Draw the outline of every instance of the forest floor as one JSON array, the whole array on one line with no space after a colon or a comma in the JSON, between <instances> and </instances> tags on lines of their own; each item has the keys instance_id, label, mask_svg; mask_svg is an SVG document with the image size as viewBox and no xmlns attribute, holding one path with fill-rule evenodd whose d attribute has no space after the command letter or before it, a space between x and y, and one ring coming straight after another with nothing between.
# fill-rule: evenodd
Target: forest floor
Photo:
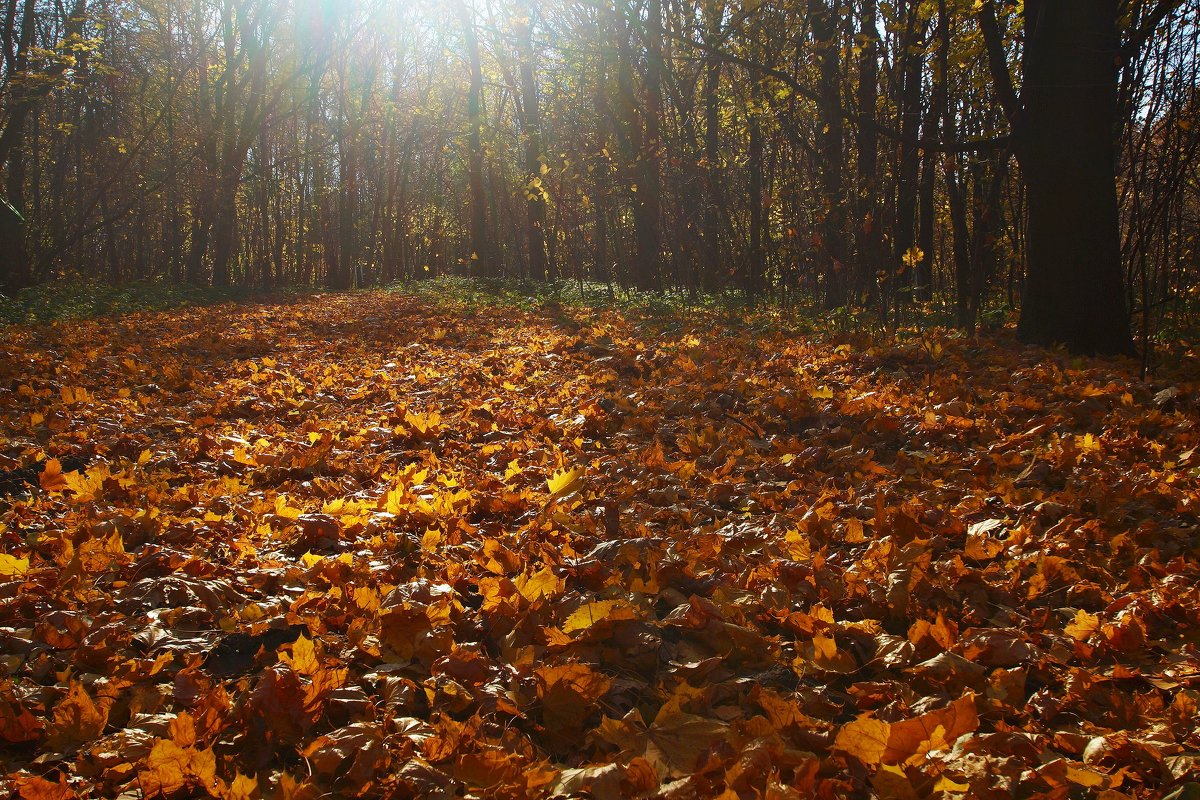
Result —
<instances>
[{"instance_id":1,"label":"forest floor","mask_svg":"<svg viewBox=\"0 0 1200 800\"><path fill-rule=\"evenodd\" d=\"M349 797L837 798L1197 798L1200 782L1200 384L1169 374L1143 383L1135 366L934 332L899 343L854 336L789 334L778 326L729 323L707 311L674 316L566 308L476 307L384 292L240 303L0 329L0 775L0 789L22 798L197 796L290 798Z\"/></svg>"}]
</instances>

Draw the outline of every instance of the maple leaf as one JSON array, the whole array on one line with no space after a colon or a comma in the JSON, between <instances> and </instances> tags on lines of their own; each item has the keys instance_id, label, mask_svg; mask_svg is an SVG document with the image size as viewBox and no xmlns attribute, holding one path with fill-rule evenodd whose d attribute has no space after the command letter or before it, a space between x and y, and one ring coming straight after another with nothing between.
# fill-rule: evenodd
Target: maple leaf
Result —
<instances>
[{"instance_id":1,"label":"maple leaf","mask_svg":"<svg viewBox=\"0 0 1200 800\"><path fill-rule=\"evenodd\" d=\"M258 779L244 775L239 772L229 784L222 796L223 800L256 800L259 796Z\"/></svg>"},{"instance_id":2,"label":"maple leaf","mask_svg":"<svg viewBox=\"0 0 1200 800\"><path fill-rule=\"evenodd\" d=\"M289 663L295 672L306 677L310 677L321 671L321 666L316 654L314 642L302 634L291 644L291 656L284 656L284 660Z\"/></svg>"},{"instance_id":3,"label":"maple leaf","mask_svg":"<svg viewBox=\"0 0 1200 800\"><path fill-rule=\"evenodd\" d=\"M891 726L867 713L841 727L833 744L834 749L839 750L853 756L867 766L879 765L888 749L888 742L890 738Z\"/></svg>"},{"instance_id":4,"label":"maple leaf","mask_svg":"<svg viewBox=\"0 0 1200 800\"><path fill-rule=\"evenodd\" d=\"M540 667L534 671L539 681L538 694L542 701L545 724L549 731L569 738L581 731L583 721L594 708L599 699L607 693L612 684L611 679L584 664L569 663L564 665Z\"/></svg>"},{"instance_id":5,"label":"maple leaf","mask_svg":"<svg viewBox=\"0 0 1200 800\"><path fill-rule=\"evenodd\" d=\"M1081 609L1076 614L1074 620L1064 628L1064 633L1074 639L1085 642L1090 636L1101 628L1100 618Z\"/></svg>"},{"instance_id":6,"label":"maple leaf","mask_svg":"<svg viewBox=\"0 0 1200 800\"><path fill-rule=\"evenodd\" d=\"M39 481L42 488L49 492L63 492L67 487L67 481L62 469L62 463L56 458L51 458L46 461L43 471L39 475Z\"/></svg>"},{"instance_id":7,"label":"maple leaf","mask_svg":"<svg viewBox=\"0 0 1200 800\"><path fill-rule=\"evenodd\" d=\"M108 703L104 702L96 703L81 683L72 680L66 695L54 708L52 723L48 730L48 742L57 747L65 747L84 743L98 736L108 722Z\"/></svg>"},{"instance_id":8,"label":"maple leaf","mask_svg":"<svg viewBox=\"0 0 1200 800\"><path fill-rule=\"evenodd\" d=\"M559 577L554 572L550 567L547 566L535 573L527 573L517 578L515 584L521 595L531 602L556 596L562 592L566 583Z\"/></svg>"},{"instance_id":9,"label":"maple leaf","mask_svg":"<svg viewBox=\"0 0 1200 800\"><path fill-rule=\"evenodd\" d=\"M14 796L23 800L74 800L79 796L67 783L65 775L60 775L58 782L52 782L40 776L24 775L18 775L14 782L16 792Z\"/></svg>"},{"instance_id":10,"label":"maple leaf","mask_svg":"<svg viewBox=\"0 0 1200 800\"><path fill-rule=\"evenodd\" d=\"M724 740L730 732L729 724L717 720L683 712L664 706L648 729L647 735L649 741L648 756L653 763L656 754L666 766L667 775L674 776L690 774L696 769L700 757L716 744Z\"/></svg>"},{"instance_id":11,"label":"maple leaf","mask_svg":"<svg viewBox=\"0 0 1200 800\"><path fill-rule=\"evenodd\" d=\"M389 760L382 733L377 725L366 723L355 723L317 738L303 750L302 754L319 774L330 776L343 771L346 761L350 764L342 779L359 792L386 766Z\"/></svg>"},{"instance_id":12,"label":"maple leaf","mask_svg":"<svg viewBox=\"0 0 1200 800\"><path fill-rule=\"evenodd\" d=\"M894 765L903 763L914 756L951 743L962 735L973 731L979 726L979 719L975 710L976 698L974 694L968 693L948 706L913 718L890 724L866 714L843 726L835 739L834 748L850 754L866 765L872 766L877 764Z\"/></svg>"},{"instance_id":13,"label":"maple leaf","mask_svg":"<svg viewBox=\"0 0 1200 800\"><path fill-rule=\"evenodd\" d=\"M168 795L190 786L210 789L216 782L216 760L213 751L198 749L190 745L182 746L175 741L163 739L156 742L145 759L143 767L138 774L139 783L147 796Z\"/></svg>"},{"instance_id":14,"label":"maple leaf","mask_svg":"<svg viewBox=\"0 0 1200 800\"><path fill-rule=\"evenodd\" d=\"M8 554L0 553L0 578L7 579L11 579L25 576L29 569L30 563L29 558L18 558Z\"/></svg>"},{"instance_id":15,"label":"maple leaf","mask_svg":"<svg viewBox=\"0 0 1200 800\"><path fill-rule=\"evenodd\" d=\"M585 604L572 613L563 624L562 628L563 632L569 634L586 630L596 623L606 619L632 619L636 618L633 608L625 601L617 600L598 601Z\"/></svg>"},{"instance_id":16,"label":"maple leaf","mask_svg":"<svg viewBox=\"0 0 1200 800\"><path fill-rule=\"evenodd\" d=\"M0 740L14 744L18 744L38 740L42 734L43 724L12 692L8 687L0 689Z\"/></svg>"}]
</instances>

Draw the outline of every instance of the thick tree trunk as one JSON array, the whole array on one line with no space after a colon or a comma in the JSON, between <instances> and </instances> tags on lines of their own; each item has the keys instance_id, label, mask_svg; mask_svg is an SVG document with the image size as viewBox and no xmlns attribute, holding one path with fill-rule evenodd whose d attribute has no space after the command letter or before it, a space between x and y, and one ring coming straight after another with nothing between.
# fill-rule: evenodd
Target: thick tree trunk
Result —
<instances>
[{"instance_id":1,"label":"thick tree trunk","mask_svg":"<svg viewBox=\"0 0 1200 800\"><path fill-rule=\"evenodd\" d=\"M1074 353L1135 354L1123 295L1114 144L1117 110L1119 36L1117 32L1118 0L1031 0L1026 3L1027 26L1022 97L1025 102L1018 155L1028 195L1028 264L1018 333L1024 341L1041 345L1064 344Z\"/></svg>"},{"instance_id":2,"label":"thick tree trunk","mask_svg":"<svg viewBox=\"0 0 1200 800\"><path fill-rule=\"evenodd\" d=\"M0 208L0 293L12 292L27 286L31 281L26 243L25 222L20 215L25 212L24 188L25 180L24 155L19 146L12 151L8 160L5 184L6 202Z\"/></svg>"},{"instance_id":3,"label":"thick tree trunk","mask_svg":"<svg viewBox=\"0 0 1200 800\"><path fill-rule=\"evenodd\" d=\"M239 157L230 164L226 164L227 171L220 179L211 211L211 238L209 242L212 262L211 280L214 287L229 287L232 283L232 270L235 260L234 255L239 245L238 194L243 172L243 159Z\"/></svg>"}]
</instances>

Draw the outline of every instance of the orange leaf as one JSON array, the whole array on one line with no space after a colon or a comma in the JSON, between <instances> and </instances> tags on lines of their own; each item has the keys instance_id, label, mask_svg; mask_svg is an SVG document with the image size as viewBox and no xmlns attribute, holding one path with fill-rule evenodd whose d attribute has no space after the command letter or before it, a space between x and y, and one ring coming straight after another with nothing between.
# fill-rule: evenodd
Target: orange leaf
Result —
<instances>
[{"instance_id":1,"label":"orange leaf","mask_svg":"<svg viewBox=\"0 0 1200 800\"><path fill-rule=\"evenodd\" d=\"M64 775L60 775L58 784L38 776L20 775L15 780L15 796L23 800L73 800L78 797L77 793L68 786Z\"/></svg>"},{"instance_id":2,"label":"orange leaf","mask_svg":"<svg viewBox=\"0 0 1200 800\"><path fill-rule=\"evenodd\" d=\"M62 470L61 462L56 458L47 459L44 469L39 475L39 481L42 488L49 492L61 492L67 488L67 482Z\"/></svg>"}]
</instances>

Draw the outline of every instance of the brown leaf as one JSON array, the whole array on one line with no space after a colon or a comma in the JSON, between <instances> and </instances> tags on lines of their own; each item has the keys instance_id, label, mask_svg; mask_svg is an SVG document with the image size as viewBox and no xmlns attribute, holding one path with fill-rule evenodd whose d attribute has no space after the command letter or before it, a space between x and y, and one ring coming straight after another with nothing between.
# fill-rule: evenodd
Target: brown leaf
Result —
<instances>
[{"instance_id":1,"label":"brown leaf","mask_svg":"<svg viewBox=\"0 0 1200 800\"><path fill-rule=\"evenodd\" d=\"M666 713L660 712L648 730L649 741L662 756L672 775L685 775L695 770L699 758L718 742L724 741L729 734L730 726L721 721L672 710L663 709Z\"/></svg>"},{"instance_id":2,"label":"brown leaf","mask_svg":"<svg viewBox=\"0 0 1200 800\"><path fill-rule=\"evenodd\" d=\"M53 713L53 721L48 730L47 744L52 747L63 748L84 743L98 737L107 723L109 702L95 702L80 682L72 681L66 695L55 707Z\"/></svg>"}]
</instances>

